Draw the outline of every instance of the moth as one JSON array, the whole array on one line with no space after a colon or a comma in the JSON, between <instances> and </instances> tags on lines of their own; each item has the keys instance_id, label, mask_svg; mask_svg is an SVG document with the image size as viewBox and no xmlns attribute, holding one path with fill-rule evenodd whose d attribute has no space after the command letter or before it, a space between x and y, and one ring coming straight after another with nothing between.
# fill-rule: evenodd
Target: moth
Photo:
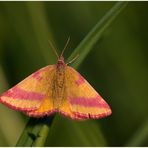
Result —
<instances>
[{"instance_id":1,"label":"moth","mask_svg":"<svg viewBox=\"0 0 148 148\"><path fill-rule=\"evenodd\" d=\"M74 69L68 65L76 59L74 59L68 63L65 64L63 54L68 43L69 38L62 52L59 56L51 43L51 46L55 53L58 59L56 64L52 65L49 65L38 70L10 89L2 94L0 98L0 102L13 109L17 111L20 111L31 117L35 117L37 118L47 116L57 112L63 115L72 119L78 120L91 119L96 119L100 118L105 117L111 114L112 112L109 106L106 102L86 80Z\"/></svg>"}]
</instances>

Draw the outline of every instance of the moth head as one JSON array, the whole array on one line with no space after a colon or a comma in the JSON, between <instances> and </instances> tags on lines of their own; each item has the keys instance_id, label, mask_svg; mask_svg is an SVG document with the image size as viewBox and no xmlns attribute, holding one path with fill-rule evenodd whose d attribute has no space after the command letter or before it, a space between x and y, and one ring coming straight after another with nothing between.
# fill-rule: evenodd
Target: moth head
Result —
<instances>
[{"instance_id":1,"label":"moth head","mask_svg":"<svg viewBox=\"0 0 148 148\"><path fill-rule=\"evenodd\" d=\"M65 64L64 61L64 57L62 56L60 56L58 60L57 64Z\"/></svg>"}]
</instances>

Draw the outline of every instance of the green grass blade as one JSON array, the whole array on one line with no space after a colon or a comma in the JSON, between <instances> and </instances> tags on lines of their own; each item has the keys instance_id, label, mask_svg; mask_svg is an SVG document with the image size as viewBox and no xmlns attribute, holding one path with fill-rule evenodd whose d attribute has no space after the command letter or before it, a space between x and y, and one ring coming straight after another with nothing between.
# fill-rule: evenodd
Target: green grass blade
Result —
<instances>
[{"instance_id":1,"label":"green grass blade","mask_svg":"<svg viewBox=\"0 0 148 148\"><path fill-rule=\"evenodd\" d=\"M43 146L46 140L46 138L50 129L50 126L52 122L53 118L53 117L44 118L40 119L30 118L23 132L16 145L17 146Z\"/></svg>"},{"instance_id":2,"label":"green grass blade","mask_svg":"<svg viewBox=\"0 0 148 148\"><path fill-rule=\"evenodd\" d=\"M50 130L48 125L43 125L39 133L38 137L35 141L33 145L34 146L44 146L44 145L46 141L47 135L48 137L49 130Z\"/></svg>"},{"instance_id":3,"label":"green grass blade","mask_svg":"<svg viewBox=\"0 0 148 148\"><path fill-rule=\"evenodd\" d=\"M121 1L122 2L117 2L105 15L101 20L99 20L95 27L93 27L91 31L88 34L82 41L74 51L68 59L68 61L69 61L77 55L79 54L80 56L79 55L79 60L76 61L78 62L73 63L72 66L76 68L81 64L84 59L93 48L93 47L97 42L100 38L104 32L109 26L112 22L119 14L127 4L127 2Z\"/></svg>"}]
</instances>

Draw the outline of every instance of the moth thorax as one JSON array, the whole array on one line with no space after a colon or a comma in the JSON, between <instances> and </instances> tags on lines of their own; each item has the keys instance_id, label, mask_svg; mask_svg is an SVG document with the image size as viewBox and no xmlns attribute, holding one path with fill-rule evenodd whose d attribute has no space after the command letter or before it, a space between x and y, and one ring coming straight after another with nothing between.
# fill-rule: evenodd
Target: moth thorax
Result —
<instances>
[{"instance_id":1,"label":"moth thorax","mask_svg":"<svg viewBox=\"0 0 148 148\"><path fill-rule=\"evenodd\" d=\"M54 99L55 98L54 102L54 106L58 107L57 108L61 106L59 105L62 105L63 100L65 97L65 66L63 65L59 67L57 67L55 76L54 87L55 85L54 89L55 88L53 95Z\"/></svg>"},{"instance_id":2,"label":"moth thorax","mask_svg":"<svg viewBox=\"0 0 148 148\"><path fill-rule=\"evenodd\" d=\"M57 66L57 67L61 67L65 65L64 61L64 57L62 56L58 59Z\"/></svg>"},{"instance_id":3,"label":"moth thorax","mask_svg":"<svg viewBox=\"0 0 148 148\"><path fill-rule=\"evenodd\" d=\"M64 68L59 68L57 71L57 88L62 89L62 88L64 84L65 76L65 72Z\"/></svg>"}]
</instances>

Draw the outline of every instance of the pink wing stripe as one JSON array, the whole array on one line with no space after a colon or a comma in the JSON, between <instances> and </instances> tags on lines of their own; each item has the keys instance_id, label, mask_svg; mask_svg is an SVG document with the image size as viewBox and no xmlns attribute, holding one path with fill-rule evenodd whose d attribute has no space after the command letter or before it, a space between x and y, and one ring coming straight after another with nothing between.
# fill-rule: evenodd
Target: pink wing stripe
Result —
<instances>
[{"instance_id":1,"label":"pink wing stripe","mask_svg":"<svg viewBox=\"0 0 148 148\"><path fill-rule=\"evenodd\" d=\"M107 112L99 114L94 115L92 114L85 114L77 112L74 112L74 113L78 118L85 119L91 119L89 118L98 119L103 118L111 114L112 113L111 109L109 112Z\"/></svg>"},{"instance_id":2,"label":"pink wing stripe","mask_svg":"<svg viewBox=\"0 0 148 148\"><path fill-rule=\"evenodd\" d=\"M73 105L79 105L87 107L94 107L105 108L109 108L108 104L104 101L101 99L100 101L98 97L94 98L86 98L82 97L76 98L71 98L70 96L70 103Z\"/></svg>"},{"instance_id":3,"label":"pink wing stripe","mask_svg":"<svg viewBox=\"0 0 148 148\"><path fill-rule=\"evenodd\" d=\"M34 76L32 77L39 81L43 78L40 76L41 70L40 70L38 71L34 73L33 74L32 76Z\"/></svg>"},{"instance_id":4,"label":"pink wing stripe","mask_svg":"<svg viewBox=\"0 0 148 148\"><path fill-rule=\"evenodd\" d=\"M39 100L44 98L44 95L39 93L34 92L30 92L23 90L18 87L15 87L11 89L4 93L3 96L10 97L16 99L30 99L37 100L35 99Z\"/></svg>"},{"instance_id":5,"label":"pink wing stripe","mask_svg":"<svg viewBox=\"0 0 148 148\"><path fill-rule=\"evenodd\" d=\"M32 111L24 111L24 113L26 113L29 117L33 117L38 118L45 116L48 116L52 114L56 113L56 110L53 109L45 112L40 113L36 113Z\"/></svg>"},{"instance_id":6,"label":"pink wing stripe","mask_svg":"<svg viewBox=\"0 0 148 148\"><path fill-rule=\"evenodd\" d=\"M78 86L85 82L83 77L79 74L79 78L76 82L76 83Z\"/></svg>"}]
</instances>

